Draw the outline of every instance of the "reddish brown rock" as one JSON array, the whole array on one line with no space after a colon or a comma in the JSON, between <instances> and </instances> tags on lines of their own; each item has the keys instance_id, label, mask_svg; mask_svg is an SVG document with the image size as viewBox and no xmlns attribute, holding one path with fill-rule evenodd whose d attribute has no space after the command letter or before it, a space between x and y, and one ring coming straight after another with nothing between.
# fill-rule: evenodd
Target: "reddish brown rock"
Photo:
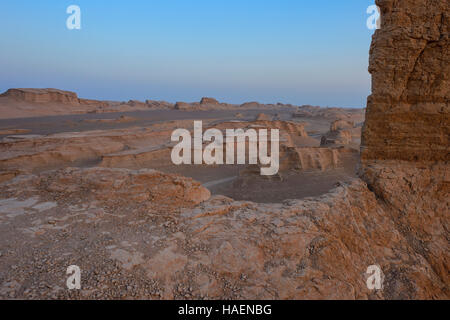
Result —
<instances>
[{"instance_id":1,"label":"reddish brown rock","mask_svg":"<svg viewBox=\"0 0 450 320\"><path fill-rule=\"evenodd\" d=\"M9 250L1 259L2 269L9 271L0 284L0 298L43 298L128 299L132 298L149 299L449 299L449 199L450 183L448 157L448 27L449 1L425 0L379 0L383 18L382 29L375 34L371 52L371 71L373 75L373 95L369 98L363 144L362 179L354 179L319 197L285 201L277 204L261 204L239 201L220 196L209 198L208 191L192 180L151 170L135 171L107 168L67 169L23 176L12 170L5 173L8 179L18 174L13 180L0 184L0 246ZM98 138L97 143L109 141L108 145L118 147L125 162L135 159L146 160L146 154L132 153L124 146L143 147L152 137L136 132L126 141L116 136ZM74 294L61 287L62 278L54 277L74 262L82 267L85 289ZM294 138L307 138L303 125L262 120L253 126L282 126L287 133L284 147L292 148ZM366 284L366 267L377 264L384 274L384 287L379 290L370 290ZM18 143L43 156L62 146L41 139L35 140ZM353 120L354 113L333 109L324 111L329 119ZM322 153L324 159L333 159L327 148L318 148L305 154ZM18 150L8 150L7 160L24 155ZM239 122L228 122L224 128L248 126ZM101 150L92 149L78 154L91 153L96 156ZM323 111L308 110L314 117ZM69 156L75 150L66 145ZM30 161L23 161L21 167L25 167Z\"/></svg>"},{"instance_id":2,"label":"reddish brown rock","mask_svg":"<svg viewBox=\"0 0 450 320\"><path fill-rule=\"evenodd\" d=\"M34 103L43 103L56 102L68 104L79 104L79 100L77 94L73 92L60 90L56 89L10 89L0 96L7 97L22 101Z\"/></svg>"},{"instance_id":3,"label":"reddish brown rock","mask_svg":"<svg viewBox=\"0 0 450 320\"><path fill-rule=\"evenodd\" d=\"M372 95L368 98L367 119L363 133L362 160L378 159L398 159L411 161L430 160L449 161L450 111L450 45L449 41L450 15L450 3L446 1L424 0L405 1L381 0L376 2L381 7L382 17L381 29L375 32L370 53L370 63L369 70L372 75Z\"/></svg>"},{"instance_id":4,"label":"reddish brown rock","mask_svg":"<svg viewBox=\"0 0 450 320\"><path fill-rule=\"evenodd\" d=\"M183 102L176 102L175 107L174 105L175 110L188 110L192 109L192 106L190 104Z\"/></svg>"},{"instance_id":5,"label":"reddish brown rock","mask_svg":"<svg viewBox=\"0 0 450 320\"><path fill-rule=\"evenodd\" d=\"M362 147L362 166L361 175L386 207L394 222L397 230L404 236L413 250L429 263L439 282L449 285L449 231L450 227L448 194L450 190L449 165L450 147L449 143L450 129L449 103L450 93L450 45L449 41L450 19L450 3L446 1L423 0L403 1L377 1L382 13L382 26L373 37L369 69L373 78L373 94L368 98L367 117L363 132ZM427 298L434 297L432 290Z\"/></svg>"},{"instance_id":6,"label":"reddish brown rock","mask_svg":"<svg viewBox=\"0 0 450 320\"><path fill-rule=\"evenodd\" d=\"M201 100L200 104L203 105L217 105L220 103L215 99L213 98L203 97Z\"/></svg>"}]
</instances>

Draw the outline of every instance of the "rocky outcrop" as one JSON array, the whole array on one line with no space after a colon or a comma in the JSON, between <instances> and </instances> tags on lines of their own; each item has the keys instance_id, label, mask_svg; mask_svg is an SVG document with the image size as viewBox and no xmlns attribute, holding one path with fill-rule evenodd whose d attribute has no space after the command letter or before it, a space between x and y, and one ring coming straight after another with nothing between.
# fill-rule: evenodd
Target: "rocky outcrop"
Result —
<instances>
[{"instance_id":1,"label":"rocky outcrop","mask_svg":"<svg viewBox=\"0 0 450 320\"><path fill-rule=\"evenodd\" d=\"M407 1L378 0L382 15L381 29L376 31L372 43L369 69L373 79L372 95L368 99L366 123L363 130L362 145L362 161L361 176L368 183L369 187L385 204L395 224L396 228L407 240L411 247L427 261L434 272L443 283L449 286L449 231L450 227L448 194L450 189L449 162L450 111L449 107L450 95L450 45L449 41L450 15L450 3L446 1L419 0Z\"/></svg>"},{"instance_id":2,"label":"rocky outcrop","mask_svg":"<svg viewBox=\"0 0 450 320\"><path fill-rule=\"evenodd\" d=\"M328 119L332 121L342 121L347 122L360 123L364 121L364 116L365 110L357 108L323 108L316 106L305 105L297 108L295 112L292 115L293 118L324 118Z\"/></svg>"},{"instance_id":3,"label":"rocky outcrop","mask_svg":"<svg viewBox=\"0 0 450 320\"><path fill-rule=\"evenodd\" d=\"M321 146L349 146L359 150L360 145L361 127L355 126L354 122L340 119L332 122L330 126L330 131L325 134L321 139Z\"/></svg>"},{"instance_id":4,"label":"rocky outcrop","mask_svg":"<svg viewBox=\"0 0 450 320\"><path fill-rule=\"evenodd\" d=\"M190 104L183 102L176 102L175 107L174 105L175 110L182 110L184 111L192 109L192 106Z\"/></svg>"},{"instance_id":5,"label":"rocky outcrop","mask_svg":"<svg viewBox=\"0 0 450 320\"><path fill-rule=\"evenodd\" d=\"M370 52L370 63L369 70L372 75L372 95L368 98L367 111L367 119L363 133L362 161L381 159L394 159L412 161L449 161L450 113L450 51L449 47L450 5L449 1L423 0L406 1L380 0L376 2L381 7L382 19L381 29L375 32Z\"/></svg>"},{"instance_id":6,"label":"rocky outcrop","mask_svg":"<svg viewBox=\"0 0 450 320\"><path fill-rule=\"evenodd\" d=\"M336 120L332 122L330 127L330 131L336 131L340 130L351 129L355 127L355 126L354 122L349 121L340 119L341 120Z\"/></svg>"},{"instance_id":7,"label":"rocky outcrop","mask_svg":"<svg viewBox=\"0 0 450 320\"><path fill-rule=\"evenodd\" d=\"M449 269L450 264L449 251L449 237L450 219L449 215L450 201L448 196L450 191L450 173L448 163L421 164L403 161L394 160L368 164L364 168L364 177L373 192L386 204L397 229L407 240L411 247L427 261L443 283L450 284Z\"/></svg>"},{"instance_id":8,"label":"rocky outcrop","mask_svg":"<svg viewBox=\"0 0 450 320\"><path fill-rule=\"evenodd\" d=\"M13 185L18 186L38 187L43 191L51 194L75 198L86 190L89 190L89 195L85 195L92 201L100 201L104 202L113 199L126 203L142 203L149 202L160 205L177 203L179 205L198 204L210 198L210 192L192 179L174 175L164 174L155 170L145 169L135 171L124 169L90 168L86 169L72 168L67 168L61 170L37 175L25 176L13 181Z\"/></svg>"},{"instance_id":9,"label":"rocky outcrop","mask_svg":"<svg viewBox=\"0 0 450 320\"><path fill-rule=\"evenodd\" d=\"M55 103L78 106L78 105L82 105L102 107L108 107L109 105L107 102L89 99L80 99L75 92L59 90L60 89L35 89L27 88L25 89L10 89L1 95L1 97L11 98L22 102L33 103L46 104L51 103Z\"/></svg>"},{"instance_id":10,"label":"rocky outcrop","mask_svg":"<svg viewBox=\"0 0 450 320\"><path fill-rule=\"evenodd\" d=\"M166 101L162 101L146 100L146 102L145 102L148 108L157 109L174 109L174 104L170 103Z\"/></svg>"},{"instance_id":11,"label":"rocky outcrop","mask_svg":"<svg viewBox=\"0 0 450 320\"><path fill-rule=\"evenodd\" d=\"M208 191L192 180L151 170L135 171L108 168L66 169L31 175L21 175L18 169L4 174L16 178L0 185L0 247L9 248L0 261L1 270L8 270L0 279L0 297L12 298L163 299L446 299L450 298L449 259L449 198L450 182L448 158L448 68L450 64L448 54L449 2L433 0L377 0L382 12L382 27L375 34L371 50L371 70L373 77L373 95L369 98L362 150L361 179L337 184L335 189L319 197L285 201L277 204L260 204L234 200L221 196L209 197ZM290 133L280 137L284 148L294 152L295 139L307 137L302 124L262 120L258 123L229 122L213 126L219 128L274 126ZM83 289L75 293L61 287L61 278L53 277L72 264L78 264L83 271ZM382 289L370 290L366 283L368 266L377 264L385 276ZM327 110L328 119L354 121L355 111ZM347 130L345 123L333 123L331 130ZM126 149L118 153L128 162L132 160ZM327 153L330 148L318 148L307 152ZM305 166L312 165L306 153ZM308 110L313 116L321 111ZM131 137L127 144L139 139ZM334 162L334 154L326 157ZM37 144L28 142L30 147L35 148Z\"/></svg>"},{"instance_id":12,"label":"rocky outcrop","mask_svg":"<svg viewBox=\"0 0 450 320\"><path fill-rule=\"evenodd\" d=\"M33 103L43 103L56 102L66 104L79 104L79 100L77 94L73 92L60 90L56 89L10 89L1 95L3 97L7 97L22 101Z\"/></svg>"},{"instance_id":13,"label":"rocky outcrop","mask_svg":"<svg viewBox=\"0 0 450 320\"><path fill-rule=\"evenodd\" d=\"M110 101L106 101L78 98L77 93L55 89L11 89L0 95L0 119L12 118L33 117L56 115L119 112L125 112L141 110L157 109L162 110L173 109L173 104L163 101L153 101L147 100L145 103L137 100L131 100L127 102Z\"/></svg>"},{"instance_id":14,"label":"rocky outcrop","mask_svg":"<svg viewBox=\"0 0 450 320\"><path fill-rule=\"evenodd\" d=\"M271 121L273 117L273 116L268 115L263 113L261 113L256 116L255 121Z\"/></svg>"},{"instance_id":15,"label":"rocky outcrop","mask_svg":"<svg viewBox=\"0 0 450 320\"><path fill-rule=\"evenodd\" d=\"M127 104L132 107L139 107L144 108L142 107L147 107L147 103L137 100L129 100Z\"/></svg>"},{"instance_id":16,"label":"rocky outcrop","mask_svg":"<svg viewBox=\"0 0 450 320\"><path fill-rule=\"evenodd\" d=\"M324 196L312 199L288 201L282 204L260 205L248 202L237 202L221 196L210 198L206 190L189 179L159 173L152 170L134 171L118 169L70 169L16 178L12 183L0 185L0 194L10 197L0 201L0 212L5 213L0 220L3 247L11 246L19 236L29 240L35 237L46 246L25 246L20 251L26 253L17 261L10 252L2 258L2 263L15 263L18 268L11 269L6 280L0 284L0 297L38 297L75 298L70 291L58 286L60 278L43 280L45 276L74 263L81 267L85 276L83 290L78 293L82 298L209 299L407 299L445 298L445 287L423 257L397 229L386 208L382 207L375 196L360 179L348 185L341 186ZM367 288L364 276L368 265L379 264L385 275L384 290L372 291ZM40 261L44 258L47 263L37 265L29 263L28 254ZM73 253L66 257L63 250L81 250L85 255ZM9 284L14 281L28 289L19 291ZM38 285L44 281L47 285L42 290ZM24 282L32 274L33 283ZM7 224L14 220L14 228Z\"/></svg>"},{"instance_id":17,"label":"rocky outcrop","mask_svg":"<svg viewBox=\"0 0 450 320\"><path fill-rule=\"evenodd\" d=\"M201 105L219 105L219 103L216 99L207 97L203 97L200 102Z\"/></svg>"},{"instance_id":18,"label":"rocky outcrop","mask_svg":"<svg viewBox=\"0 0 450 320\"><path fill-rule=\"evenodd\" d=\"M240 108L245 109L258 109L261 105L257 102L247 102L242 104L241 103Z\"/></svg>"}]
</instances>

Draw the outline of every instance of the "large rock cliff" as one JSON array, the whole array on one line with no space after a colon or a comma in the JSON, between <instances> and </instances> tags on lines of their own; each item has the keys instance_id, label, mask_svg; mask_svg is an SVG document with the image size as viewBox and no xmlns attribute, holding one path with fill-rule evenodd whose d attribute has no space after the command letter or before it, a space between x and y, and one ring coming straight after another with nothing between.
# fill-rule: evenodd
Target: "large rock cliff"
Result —
<instances>
[{"instance_id":1,"label":"large rock cliff","mask_svg":"<svg viewBox=\"0 0 450 320\"><path fill-rule=\"evenodd\" d=\"M450 119L449 115L450 87L450 51L449 47L450 3L445 0L380 0L376 1L381 9L381 28L375 33L370 51L370 63L369 70L372 75L372 95L368 98L366 123L363 131L362 144L362 161L377 159L389 159L415 161L436 160L449 161L449 151Z\"/></svg>"},{"instance_id":2,"label":"large rock cliff","mask_svg":"<svg viewBox=\"0 0 450 320\"><path fill-rule=\"evenodd\" d=\"M448 162L450 147L449 143L450 127L449 107L450 95L450 44L449 40L450 20L450 2L443 0L412 0L406 1L380 0L376 2L381 9L382 22L381 27L374 35L370 53L370 71L373 77L372 94L368 99L366 123L363 130L362 143L362 177L379 198L388 206L388 210L397 227L412 247L426 259L444 283L449 283L449 203L450 179Z\"/></svg>"}]
</instances>

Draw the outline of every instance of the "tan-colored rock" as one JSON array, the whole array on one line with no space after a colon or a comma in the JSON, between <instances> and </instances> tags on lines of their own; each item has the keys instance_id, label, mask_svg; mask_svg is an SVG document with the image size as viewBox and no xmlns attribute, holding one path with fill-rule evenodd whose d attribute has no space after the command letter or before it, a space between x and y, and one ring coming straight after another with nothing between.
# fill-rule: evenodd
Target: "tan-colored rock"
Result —
<instances>
[{"instance_id":1,"label":"tan-colored rock","mask_svg":"<svg viewBox=\"0 0 450 320\"><path fill-rule=\"evenodd\" d=\"M30 132L30 130L26 129L7 129L3 130L0 130L0 135L12 135L25 134Z\"/></svg>"},{"instance_id":2,"label":"tan-colored rock","mask_svg":"<svg viewBox=\"0 0 450 320\"><path fill-rule=\"evenodd\" d=\"M359 149L360 145L361 131L361 126L355 126L354 122L346 120L339 119L332 122L330 126L330 131L325 134L321 139L321 146L349 146L355 149Z\"/></svg>"},{"instance_id":3,"label":"tan-colored rock","mask_svg":"<svg viewBox=\"0 0 450 320\"><path fill-rule=\"evenodd\" d=\"M34 103L42 103L57 102L65 104L79 104L79 100L77 94L73 92L60 90L56 89L9 89L4 93L0 96L11 98L22 101Z\"/></svg>"},{"instance_id":4,"label":"tan-colored rock","mask_svg":"<svg viewBox=\"0 0 450 320\"><path fill-rule=\"evenodd\" d=\"M192 109L192 106L190 104L183 102L176 102L175 107L174 105L175 110L183 110L183 111Z\"/></svg>"},{"instance_id":5,"label":"tan-colored rock","mask_svg":"<svg viewBox=\"0 0 450 320\"><path fill-rule=\"evenodd\" d=\"M129 100L128 103L131 107L137 107L135 106L142 107L147 107L147 103L137 100Z\"/></svg>"},{"instance_id":6,"label":"tan-colored rock","mask_svg":"<svg viewBox=\"0 0 450 320\"><path fill-rule=\"evenodd\" d=\"M203 105L217 105L220 103L215 99L213 98L203 97L201 100L200 104Z\"/></svg>"},{"instance_id":7,"label":"tan-colored rock","mask_svg":"<svg viewBox=\"0 0 450 320\"><path fill-rule=\"evenodd\" d=\"M2 171L10 180L0 184L0 248L10 248L1 261L8 275L0 285L0 298L38 299L52 297L64 299L333 299L449 299L449 210L450 173L448 159L448 65L449 2L433 0L376 0L382 11L382 27L375 34L371 51L371 71L373 75L373 95L369 98L362 150L361 179L336 184L336 188L322 196L267 204L238 201L221 196L210 197L209 191L193 180L152 170L132 170L108 168L70 168L31 175L13 170ZM138 129L124 133L113 132L53 135L46 137L12 137L2 141L2 159L7 161L27 155L68 154L67 159L76 159L72 143L85 143L79 155L103 153L87 142L108 146L124 144L122 149L109 156L111 167L135 160L150 160L152 151L145 149L150 141L157 146L167 139L167 123L164 130L151 133ZM325 167L336 162L335 152L356 153L349 148L326 147L297 149L298 139L308 139L303 124L272 121L258 121L254 123L226 122L210 125L219 129L262 127L281 128L283 154L289 162L310 166ZM83 289L75 295L61 286L60 271L76 262L83 270ZM313 117L359 123L360 111L304 108ZM366 283L368 266L378 265L384 274L382 290L370 290ZM355 128L344 128L340 122L332 125L332 132L346 132ZM29 159L20 164L25 167L34 162Z\"/></svg>"},{"instance_id":8,"label":"tan-colored rock","mask_svg":"<svg viewBox=\"0 0 450 320\"><path fill-rule=\"evenodd\" d=\"M260 115L259 113L255 119L255 121L271 121L273 117L269 115L262 113L260 113Z\"/></svg>"},{"instance_id":9,"label":"tan-colored rock","mask_svg":"<svg viewBox=\"0 0 450 320\"><path fill-rule=\"evenodd\" d=\"M349 121L340 119L332 122L330 129L330 131L337 131L347 129L351 129L355 127L355 126L354 122Z\"/></svg>"},{"instance_id":10,"label":"tan-colored rock","mask_svg":"<svg viewBox=\"0 0 450 320\"><path fill-rule=\"evenodd\" d=\"M386 1L376 1L382 12L382 25L373 38L369 68L373 79L373 93L368 99L366 123L363 130L362 149L362 167L361 174L371 189L386 204L398 231L407 239L414 251L422 256L430 265L436 275L434 282L449 285L449 216L449 154L450 118L449 114L450 82L450 45L449 41L450 19L450 3L446 1L419 0L413 1ZM434 297L435 292L430 291L428 298Z\"/></svg>"},{"instance_id":11,"label":"tan-colored rock","mask_svg":"<svg viewBox=\"0 0 450 320\"><path fill-rule=\"evenodd\" d=\"M429 0L401 1L385 0L377 2L382 12L382 20L381 29L375 32L371 49L369 70L372 76L373 86L372 94L368 99L366 124L363 131L362 160L382 159L446 161L450 160L449 146L450 128L450 54L449 33L450 23L450 2Z\"/></svg>"},{"instance_id":12,"label":"tan-colored rock","mask_svg":"<svg viewBox=\"0 0 450 320\"><path fill-rule=\"evenodd\" d=\"M244 103L240 105L240 108L245 109L258 109L261 105L257 102L246 102L248 103Z\"/></svg>"}]
</instances>

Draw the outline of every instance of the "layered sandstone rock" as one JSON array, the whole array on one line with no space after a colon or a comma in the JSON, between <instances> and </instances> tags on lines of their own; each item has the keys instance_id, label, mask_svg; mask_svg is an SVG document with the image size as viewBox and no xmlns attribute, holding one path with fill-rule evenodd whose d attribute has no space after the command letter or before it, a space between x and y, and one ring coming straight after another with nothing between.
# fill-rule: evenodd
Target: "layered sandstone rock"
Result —
<instances>
[{"instance_id":1,"label":"layered sandstone rock","mask_svg":"<svg viewBox=\"0 0 450 320\"><path fill-rule=\"evenodd\" d=\"M192 109L192 106L190 104L183 102L176 102L175 107L174 105L175 110L188 110Z\"/></svg>"},{"instance_id":2,"label":"layered sandstone rock","mask_svg":"<svg viewBox=\"0 0 450 320\"><path fill-rule=\"evenodd\" d=\"M147 103L137 100L129 100L127 104L131 106L132 107L139 107L144 108L142 107L147 107Z\"/></svg>"},{"instance_id":3,"label":"layered sandstone rock","mask_svg":"<svg viewBox=\"0 0 450 320\"><path fill-rule=\"evenodd\" d=\"M247 102L242 104L241 103L240 108L245 109L258 109L261 105L257 102Z\"/></svg>"},{"instance_id":4,"label":"layered sandstone rock","mask_svg":"<svg viewBox=\"0 0 450 320\"><path fill-rule=\"evenodd\" d=\"M33 117L53 115L83 114L90 113L122 112L153 109L173 109L173 104L162 101L147 101L146 103L132 99L128 102L106 101L78 98L77 93L55 89L10 89L0 96L0 119L12 118Z\"/></svg>"},{"instance_id":5,"label":"layered sandstone rock","mask_svg":"<svg viewBox=\"0 0 450 320\"><path fill-rule=\"evenodd\" d=\"M79 104L79 100L77 94L73 92L60 90L56 89L10 89L1 95L3 97L7 97L27 102L36 103L43 103L56 102L68 104Z\"/></svg>"},{"instance_id":6,"label":"layered sandstone rock","mask_svg":"<svg viewBox=\"0 0 450 320\"><path fill-rule=\"evenodd\" d=\"M216 99L207 97L203 97L201 100L200 104L203 105L218 105L219 103Z\"/></svg>"},{"instance_id":7,"label":"layered sandstone rock","mask_svg":"<svg viewBox=\"0 0 450 320\"><path fill-rule=\"evenodd\" d=\"M260 115L259 113L255 119L255 121L271 121L273 117L269 115L262 113L260 113Z\"/></svg>"},{"instance_id":8,"label":"layered sandstone rock","mask_svg":"<svg viewBox=\"0 0 450 320\"><path fill-rule=\"evenodd\" d=\"M147 169L138 170L94 168L83 169L75 168L68 168L57 171L36 175L24 176L14 181L11 185L19 186L38 187L42 190L55 195L64 195L72 198L82 194L85 190L89 190L89 201L108 201L112 199L126 203L136 202L143 203L179 205L198 204L209 199L210 192L192 179L186 178L180 176L164 174L155 170Z\"/></svg>"},{"instance_id":9,"label":"layered sandstone rock","mask_svg":"<svg viewBox=\"0 0 450 320\"><path fill-rule=\"evenodd\" d=\"M354 122L349 121L340 119L341 120L337 120L333 121L330 127L330 131L336 131L340 130L351 129L355 127L355 126Z\"/></svg>"},{"instance_id":10,"label":"layered sandstone rock","mask_svg":"<svg viewBox=\"0 0 450 320\"><path fill-rule=\"evenodd\" d=\"M170 123L152 125L147 128L135 128L100 131L91 131L54 134L46 136L34 135L19 135L6 137L0 141L0 171L23 170L31 172L37 172L67 166L101 164L107 166L114 165L118 167L135 168L145 167L143 162L156 158L154 152L164 147L164 157L168 151L167 145L170 140L170 135L175 128L192 126L192 121L175 121ZM133 121L133 119L121 118L117 120L108 120L108 122L119 123ZM163 157L159 154L158 159ZM100 119L96 121L106 121ZM167 161L167 156L163 161ZM140 167L136 164L143 165Z\"/></svg>"},{"instance_id":11,"label":"layered sandstone rock","mask_svg":"<svg viewBox=\"0 0 450 320\"><path fill-rule=\"evenodd\" d=\"M368 99L367 119L363 134L362 161L376 159L395 159L412 161L425 160L449 161L450 111L450 51L449 46L450 2L442 0L416 0L406 1L380 0L376 2L381 7L382 19L381 29L376 31L371 48L369 72L373 75L372 94Z\"/></svg>"},{"instance_id":12,"label":"layered sandstone rock","mask_svg":"<svg viewBox=\"0 0 450 320\"><path fill-rule=\"evenodd\" d=\"M30 264L27 255L15 262L18 267L11 271L6 282L0 285L0 296L55 296L61 298L72 297L70 291L60 288L50 279L44 289L35 288L32 284L24 284L28 291L7 290L11 278L22 284L22 272L33 275L33 281L42 282L45 275L56 272L68 263L75 263L81 267L86 278L81 297L168 299L206 298L211 299L378 299L445 298L445 285L423 257L401 233L387 211L361 180L356 180L321 197L269 205L239 202L219 196L209 199L208 191L189 179L159 173L152 170L134 171L118 169L69 169L32 176L22 176L7 184L0 185L1 194L9 198L0 200L2 243L7 247L19 237L31 238L36 237L46 243L45 250L35 246L31 249L34 257L48 261L45 265ZM384 290L372 291L367 288L364 275L367 266L377 263L385 274ZM120 290L124 284L131 282L134 289ZM1 260L4 264L14 257L9 254ZM75 251L78 247L85 254L80 258ZM61 254L65 250L73 253L68 256ZM9 225L12 221L15 226L14 230Z\"/></svg>"},{"instance_id":13,"label":"layered sandstone rock","mask_svg":"<svg viewBox=\"0 0 450 320\"><path fill-rule=\"evenodd\" d=\"M166 101L162 101L146 100L146 102L145 102L148 108L157 109L174 109L174 104L170 103Z\"/></svg>"},{"instance_id":14,"label":"layered sandstone rock","mask_svg":"<svg viewBox=\"0 0 450 320\"><path fill-rule=\"evenodd\" d=\"M450 190L449 162L450 108L450 45L449 41L450 15L450 3L446 1L420 0L410 1L399 1L381 0L376 2L381 7L382 17L381 29L375 32L371 48L370 69L373 79L372 95L368 99L366 124L363 131L361 175L375 193L386 205L396 227L415 251L428 261L433 271L442 282L449 286L449 234L450 224L448 195Z\"/></svg>"},{"instance_id":15,"label":"layered sandstone rock","mask_svg":"<svg viewBox=\"0 0 450 320\"><path fill-rule=\"evenodd\" d=\"M21 102L32 103L46 104L51 103L58 103L67 105L78 106L78 105L95 106L102 108L110 106L107 102L89 99L80 99L75 92L59 90L60 89L35 89L28 88L24 89L10 89L1 95L1 97L10 98L17 100Z\"/></svg>"},{"instance_id":16,"label":"layered sandstone rock","mask_svg":"<svg viewBox=\"0 0 450 320\"><path fill-rule=\"evenodd\" d=\"M330 131L325 134L321 139L321 146L331 146L335 145L346 146L350 146L356 149L358 149L360 145L361 130L361 126L355 126L354 122L340 119L333 121L330 126Z\"/></svg>"}]
</instances>

